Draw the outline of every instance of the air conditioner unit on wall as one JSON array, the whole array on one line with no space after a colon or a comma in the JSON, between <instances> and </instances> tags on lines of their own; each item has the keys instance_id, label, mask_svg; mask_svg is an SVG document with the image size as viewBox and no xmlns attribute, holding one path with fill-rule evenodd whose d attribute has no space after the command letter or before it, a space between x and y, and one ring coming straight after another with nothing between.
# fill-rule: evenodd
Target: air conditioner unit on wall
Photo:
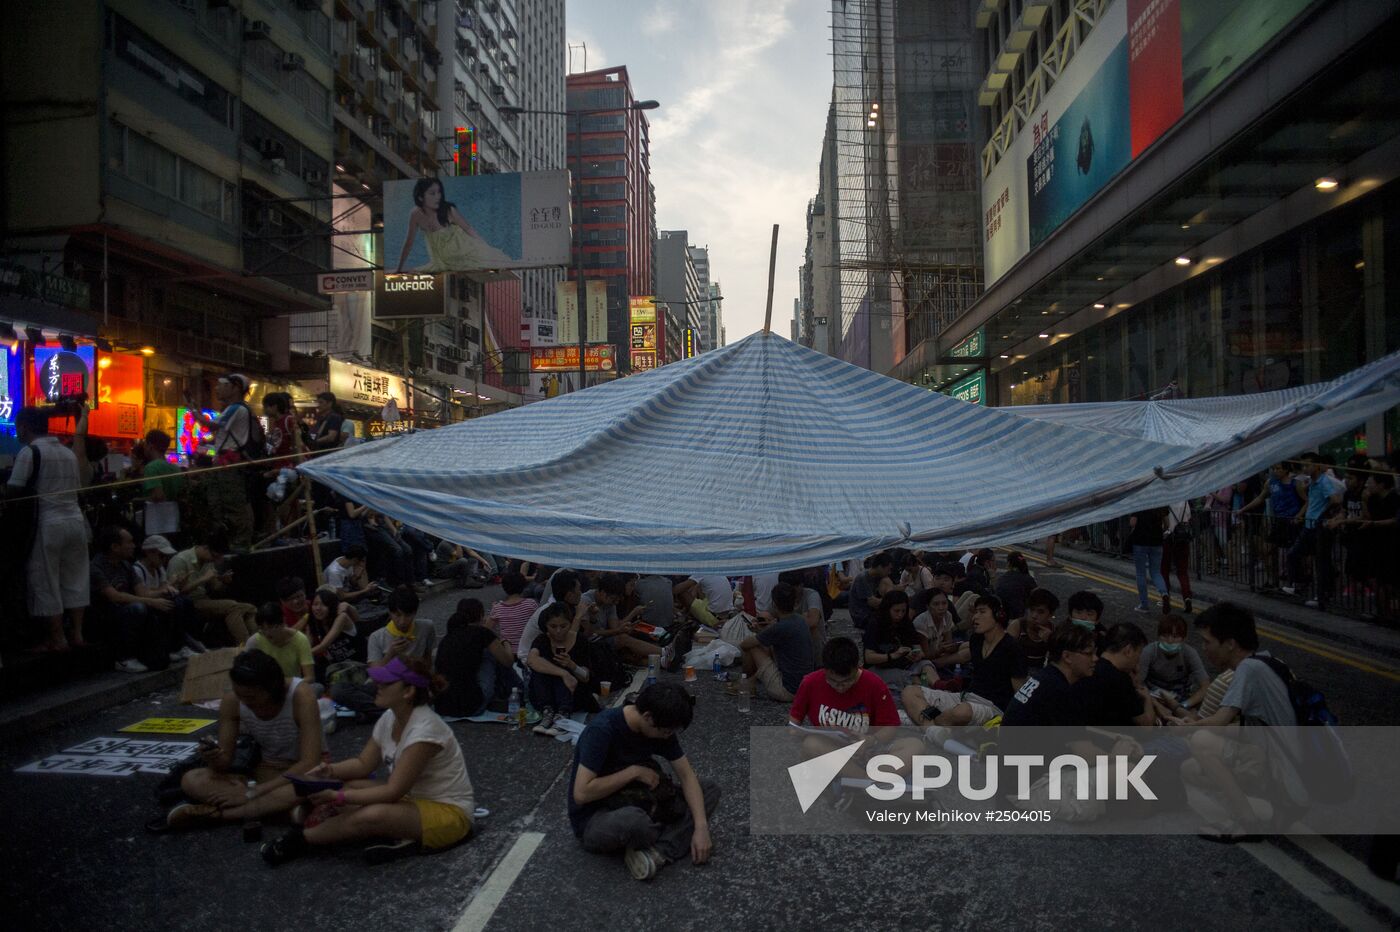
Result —
<instances>
[{"instance_id":1,"label":"air conditioner unit on wall","mask_svg":"<svg viewBox=\"0 0 1400 932\"><path fill-rule=\"evenodd\" d=\"M270 24L265 21L259 20L247 22L244 28L243 37L246 40L263 40L270 39L272 32Z\"/></svg>"},{"instance_id":2,"label":"air conditioner unit on wall","mask_svg":"<svg viewBox=\"0 0 1400 932\"><path fill-rule=\"evenodd\" d=\"M281 69L288 71L292 71L304 69L306 64L305 58L299 54L286 52L281 55Z\"/></svg>"}]
</instances>

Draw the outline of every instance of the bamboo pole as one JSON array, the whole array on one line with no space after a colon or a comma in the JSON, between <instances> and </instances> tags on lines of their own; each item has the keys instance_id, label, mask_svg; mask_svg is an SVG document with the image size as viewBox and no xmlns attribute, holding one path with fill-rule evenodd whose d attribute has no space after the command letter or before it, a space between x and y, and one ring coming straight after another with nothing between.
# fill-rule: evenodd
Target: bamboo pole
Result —
<instances>
[{"instance_id":1,"label":"bamboo pole","mask_svg":"<svg viewBox=\"0 0 1400 932\"><path fill-rule=\"evenodd\" d=\"M767 333L771 332L771 322L773 297L775 282L776 259L779 225L775 223L772 230L772 238L770 252L770 260L768 280L767 299L763 332Z\"/></svg>"}]
</instances>

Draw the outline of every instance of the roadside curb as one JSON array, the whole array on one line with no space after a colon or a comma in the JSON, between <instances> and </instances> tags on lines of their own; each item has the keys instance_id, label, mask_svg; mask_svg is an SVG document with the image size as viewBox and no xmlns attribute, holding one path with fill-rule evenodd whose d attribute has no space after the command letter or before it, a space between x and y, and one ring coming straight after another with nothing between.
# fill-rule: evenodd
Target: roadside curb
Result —
<instances>
[{"instance_id":1,"label":"roadside curb","mask_svg":"<svg viewBox=\"0 0 1400 932\"><path fill-rule=\"evenodd\" d=\"M1197 596L1212 602L1232 601L1247 605L1260 619L1343 645L1377 654L1393 660L1400 660L1400 633L1384 626L1343 615L1334 615L1293 605L1268 595L1192 578L1192 587ZM1132 565L1108 555L1089 553L1063 547L1055 555L1060 562L1119 577L1130 585L1135 583ZM1037 566L1044 566L1043 560L1031 555L1037 561ZM1305 617L1305 613L1317 616L1317 620Z\"/></svg>"},{"instance_id":2,"label":"roadside curb","mask_svg":"<svg viewBox=\"0 0 1400 932\"><path fill-rule=\"evenodd\" d=\"M184 663L170 666L165 670L136 675L123 674L123 679L78 682L41 697L33 697L31 702L20 700L7 703L8 708L0 713L0 740L11 741L62 725L156 691L177 686L182 682L185 668Z\"/></svg>"}]
</instances>

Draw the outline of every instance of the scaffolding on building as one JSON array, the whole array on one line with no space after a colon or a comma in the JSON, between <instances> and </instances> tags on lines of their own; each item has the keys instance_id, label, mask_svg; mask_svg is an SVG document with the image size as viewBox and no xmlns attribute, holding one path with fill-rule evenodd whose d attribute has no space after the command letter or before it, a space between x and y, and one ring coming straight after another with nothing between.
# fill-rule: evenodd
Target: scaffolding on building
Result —
<instances>
[{"instance_id":1,"label":"scaffolding on building","mask_svg":"<svg viewBox=\"0 0 1400 932\"><path fill-rule=\"evenodd\" d=\"M835 132L837 162L835 202L840 247L838 255L840 340L845 345L858 318L869 328L869 355L863 362L883 372L919 343L934 336L964 312L981 293L983 281L976 132L976 94L978 78L971 7L963 0L833 0L832 32Z\"/></svg>"}]
</instances>

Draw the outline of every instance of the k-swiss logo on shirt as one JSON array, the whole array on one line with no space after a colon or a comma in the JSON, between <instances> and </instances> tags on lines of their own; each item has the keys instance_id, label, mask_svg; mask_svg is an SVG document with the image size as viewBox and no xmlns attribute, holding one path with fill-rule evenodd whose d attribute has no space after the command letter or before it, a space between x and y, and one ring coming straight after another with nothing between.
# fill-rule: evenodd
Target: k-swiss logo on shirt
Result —
<instances>
[{"instance_id":1,"label":"k-swiss logo on shirt","mask_svg":"<svg viewBox=\"0 0 1400 932\"><path fill-rule=\"evenodd\" d=\"M822 703L819 707L818 720L820 725L824 727L843 728L856 733L863 733L867 731L869 724L870 714L862 704L849 710L834 709Z\"/></svg>"}]
</instances>

